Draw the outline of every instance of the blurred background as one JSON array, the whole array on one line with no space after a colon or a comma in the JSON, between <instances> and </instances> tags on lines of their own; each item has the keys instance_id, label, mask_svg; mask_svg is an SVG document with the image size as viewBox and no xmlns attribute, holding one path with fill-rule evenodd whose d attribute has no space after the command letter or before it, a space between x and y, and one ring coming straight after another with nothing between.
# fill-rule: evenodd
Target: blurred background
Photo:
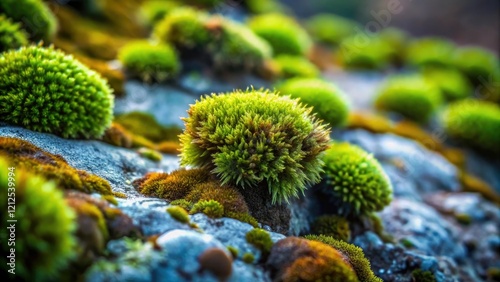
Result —
<instances>
[{"instance_id":1,"label":"blurred background","mask_svg":"<svg viewBox=\"0 0 500 282\"><path fill-rule=\"evenodd\" d=\"M389 26L405 29L412 35L417 37L424 36L446 36L461 45L473 44L482 46L492 50L498 54L500 49L500 0L442 0L438 1L432 0L380 0L376 1L370 0L352 0L348 1L314 0L309 1L295 0L280 0L292 9L298 17L306 18L318 13L335 13L358 21L364 25L375 19L374 14L381 15L388 11L390 6L398 4L399 13L390 15Z\"/></svg>"}]
</instances>

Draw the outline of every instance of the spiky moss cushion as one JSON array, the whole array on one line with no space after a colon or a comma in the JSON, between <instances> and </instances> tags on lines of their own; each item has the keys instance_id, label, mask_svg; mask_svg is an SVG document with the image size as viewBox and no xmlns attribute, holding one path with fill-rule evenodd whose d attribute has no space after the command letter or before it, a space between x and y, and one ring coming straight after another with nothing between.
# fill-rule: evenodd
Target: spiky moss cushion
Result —
<instances>
[{"instance_id":1,"label":"spiky moss cushion","mask_svg":"<svg viewBox=\"0 0 500 282\"><path fill-rule=\"evenodd\" d=\"M0 259L2 269L6 269L10 261L8 257L11 248L15 249L15 277L28 281L54 281L69 262L75 256L75 240L72 233L75 229L74 213L65 203L62 194L57 188L54 182L47 181L40 177L30 174L23 170L8 164L5 159L0 158L0 190L3 196L0 203L2 226L0 234L2 255ZM8 227L15 224L15 237L12 237ZM8 202L12 203L11 207L15 207L15 211L8 207ZM6 222L12 219L18 222ZM3 275L14 276L7 273ZM9 237L15 239L9 241ZM13 171L8 169L14 167ZM7 199L12 197L12 201Z\"/></svg>"},{"instance_id":2,"label":"spiky moss cushion","mask_svg":"<svg viewBox=\"0 0 500 282\"><path fill-rule=\"evenodd\" d=\"M453 65L453 54L455 50L455 45L449 41L445 39L434 37L430 37L413 40L409 45L406 54L406 61L409 65L414 66L420 67L425 66L434 66L445 67Z\"/></svg>"},{"instance_id":3,"label":"spiky moss cushion","mask_svg":"<svg viewBox=\"0 0 500 282\"><path fill-rule=\"evenodd\" d=\"M311 46L311 40L306 32L294 19L281 14L270 13L270 14L261 15L251 18L248 24L251 29L259 36L265 39L272 47L274 55L288 54L291 55L305 55Z\"/></svg>"},{"instance_id":4,"label":"spiky moss cushion","mask_svg":"<svg viewBox=\"0 0 500 282\"><path fill-rule=\"evenodd\" d=\"M273 247L270 255L266 263L267 268L270 270L273 281L284 281L288 282L295 281L310 281L351 282L364 281L358 279L353 267L349 262L346 256L338 250L324 243L295 237L288 237L277 242Z\"/></svg>"},{"instance_id":5,"label":"spiky moss cushion","mask_svg":"<svg viewBox=\"0 0 500 282\"><path fill-rule=\"evenodd\" d=\"M106 82L98 74L71 57L58 50L34 46L30 46L14 51L8 51L0 56L0 116L0 120L16 125L22 126L31 130L55 134L67 138L97 138L103 135L105 129L111 125L114 101L111 90Z\"/></svg>"},{"instance_id":6,"label":"spiky moss cushion","mask_svg":"<svg viewBox=\"0 0 500 282\"><path fill-rule=\"evenodd\" d=\"M489 81L491 77L495 81L500 81L500 62L498 57L492 52L482 48L470 46L468 47L459 48L454 55L454 64L472 80L473 82L478 83Z\"/></svg>"},{"instance_id":7,"label":"spiky moss cushion","mask_svg":"<svg viewBox=\"0 0 500 282\"><path fill-rule=\"evenodd\" d=\"M279 69L280 76L284 78L303 77L310 78L314 78L320 76L320 72L318 68L311 62L305 57L285 55L280 55L275 58L275 62L276 62Z\"/></svg>"},{"instance_id":8,"label":"spiky moss cushion","mask_svg":"<svg viewBox=\"0 0 500 282\"><path fill-rule=\"evenodd\" d=\"M174 77L177 75L180 69L180 64L175 50L170 45L163 43L156 44L145 40L138 40L127 43L118 53L118 58L129 72L145 81L156 81L161 82Z\"/></svg>"},{"instance_id":9,"label":"spiky moss cushion","mask_svg":"<svg viewBox=\"0 0 500 282\"><path fill-rule=\"evenodd\" d=\"M500 153L500 108L496 105L492 103L476 100L468 99L453 103L446 109L443 115L443 124L446 131L450 136L460 139L475 147L489 152Z\"/></svg>"},{"instance_id":10,"label":"spiky moss cushion","mask_svg":"<svg viewBox=\"0 0 500 282\"><path fill-rule=\"evenodd\" d=\"M12 22L9 18L4 15L0 14L0 53L6 51L10 49L16 49L20 47L28 44L27 34L21 29L19 24Z\"/></svg>"},{"instance_id":11,"label":"spiky moss cushion","mask_svg":"<svg viewBox=\"0 0 500 282\"><path fill-rule=\"evenodd\" d=\"M320 14L311 18L307 21L306 26L309 32L314 39L320 42L333 45L338 45L341 41L350 36L356 34L358 25L359 24L353 21L334 14Z\"/></svg>"},{"instance_id":12,"label":"spiky moss cushion","mask_svg":"<svg viewBox=\"0 0 500 282\"><path fill-rule=\"evenodd\" d=\"M230 184L247 189L267 186L272 197L272 202L287 201L292 197L296 197L309 186L319 181L322 163L318 155L328 147L329 133L317 118L310 115L310 109L287 97L281 97L275 93L258 90L248 90L204 97L191 106L188 112L189 116L184 118L186 129L180 136L182 148L181 157L181 164L207 168L219 177L224 184Z\"/></svg>"},{"instance_id":13,"label":"spiky moss cushion","mask_svg":"<svg viewBox=\"0 0 500 282\"><path fill-rule=\"evenodd\" d=\"M352 244L339 240L337 240L331 237L322 235L318 236L313 235L304 236L306 239L321 242L330 246L339 251L346 256L349 262L353 267L360 282L382 282L382 279L376 277L371 268L369 260L365 256L362 249Z\"/></svg>"},{"instance_id":14,"label":"spiky moss cushion","mask_svg":"<svg viewBox=\"0 0 500 282\"><path fill-rule=\"evenodd\" d=\"M295 78L286 81L277 87L281 95L289 95L293 98L299 98L302 103L313 107L313 112L317 114L317 116L333 127L338 127L346 124L349 112L349 103L346 96L342 92L342 91L332 84L319 79L311 78Z\"/></svg>"},{"instance_id":15,"label":"spiky moss cushion","mask_svg":"<svg viewBox=\"0 0 500 282\"><path fill-rule=\"evenodd\" d=\"M446 100L450 101L462 99L469 97L473 94L473 88L471 84L465 76L460 72L454 69L434 68L424 69L423 74L425 78L438 87Z\"/></svg>"},{"instance_id":16,"label":"spiky moss cushion","mask_svg":"<svg viewBox=\"0 0 500 282\"><path fill-rule=\"evenodd\" d=\"M205 28L205 23L210 16L204 12L200 12L191 8L183 7L171 11L163 20L159 21L155 28L154 33L157 38L164 42L169 42L180 48L186 48L190 49L206 45L210 40L210 32Z\"/></svg>"},{"instance_id":17,"label":"spiky moss cushion","mask_svg":"<svg viewBox=\"0 0 500 282\"><path fill-rule=\"evenodd\" d=\"M31 35L31 40L35 41L42 40L46 42L51 42L57 30L57 20L48 7L40 0L2 0L0 3L0 12L17 22L23 22L23 28Z\"/></svg>"},{"instance_id":18,"label":"spiky moss cushion","mask_svg":"<svg viewBox=\"0 0 500 282\"><path fill-rule=\"evenodd\" d=\"M326 184L324 188L337 210L338 214L346 216L358 216L381 210L392 201L392 186L390 180L379 163L372 155L358 147L347 143L334 143L326 152L323 158L324 162L324 179Z\"/></svg>"},{"instance_id":19,"label":"spiky moss cushion","mask_svg":"<svg viewBox=\"0 0 500 282\"><path fill-rule=\"evenodd\" d=\"M398 113L405 117L415 121L423 123L427 122L442 103L442 94L438 88L432 83L428 81L420 75L403 75L399 76L394 76L389 78L380 89L375 101L375 105L378 109Z\"/></svg>"},{"instance_id":20,"label":"spiky moss cushion","mask_svg":"<svg viewBox=\"0 0 500 282\"><path fill-rule=\"evenodd\" d=\"M390 64L394 51L391 46L386 42L377 37L364 39L360 40L358 34L345 39L341 42L340 47L337 51L337 56L344 67L351 69L384 69Z\"/></svg>"}]
</instances>

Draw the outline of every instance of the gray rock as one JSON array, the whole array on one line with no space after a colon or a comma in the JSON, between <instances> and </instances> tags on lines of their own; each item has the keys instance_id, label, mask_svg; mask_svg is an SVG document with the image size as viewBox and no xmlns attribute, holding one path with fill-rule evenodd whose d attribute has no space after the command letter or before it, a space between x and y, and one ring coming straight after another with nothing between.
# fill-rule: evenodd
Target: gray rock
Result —
<instances>
[{"instance_id":1,"label":"gray rock","mask_svg":"<svg viewBox=\"0 0 500 282\"><path fill-rule=\"evenodd\" d=\"M451 214L455 216L460 215L465 215L470 217L471 222L477 223L486 222L496 222L500 227L500 208L496 205L486 200L480 195L476 193L469 193L465 192L455 193L440 192L428 195L424 198L427 203L443 214Z\"/></svg>"},{"instance_id":2,"label":"gray rock","mask_svg":"<svg viewBox=\"0 0 500 282\"><path fill-rule=\"evenodd\" d=\"M53 154L57 154L61 156L72 166L77 169L80 169L99 176L109 181L113 191L125 193L129 197L139 196L139 193L132 187L131 182L135 179L151 171L164 171L169 172L179 167L178 161L178 157L165 154L161 163L156 163L140 156L133 150L112 146L102 142L93 140L82 140L66 139L50 134L36 132L23 128L0 124L0 136L9 137L13 137L28 141L41 149Z\"/></svg>"},{"instance_id":3,"label":"gray rock","mask_svg":"<svg viewBox=\"0 0 500 282\"><path fill-rule=\"evenodd\" d=\"M458 262L463 261L466 255L464 246L460 243L458 230L433 209L431 207L419 202L395 198L393 202L380 213L380 215L385 227L385 231L392 235L396 240L406 242L406 245L412 245L412 249L425 255L434 256L447 256L452 258Z\"/></svg>"},{"instance_id":4,"label":"gray rock","mask_svg":"<svg viewBox=\"0 0 500 282\"><path fill-rule=\"evenodd\" d=\"M333 135L334 139L345 141L358 145L375 156L385 168L391 166L395 168L386 170L393 184L400 184L406 182L412 184L402 184L405 186L394 185L395 195L405 196L411 198L418 199L418 195L440 191L457 191L461 188L458 178L458 172L455 166L450 163L440 155L427 149L415 141L391 134L376 134L368 132L364 130L358 129L359 130L345 131ZM414 187L416 191L411 191Z\"/></svg>"}]
</instances>

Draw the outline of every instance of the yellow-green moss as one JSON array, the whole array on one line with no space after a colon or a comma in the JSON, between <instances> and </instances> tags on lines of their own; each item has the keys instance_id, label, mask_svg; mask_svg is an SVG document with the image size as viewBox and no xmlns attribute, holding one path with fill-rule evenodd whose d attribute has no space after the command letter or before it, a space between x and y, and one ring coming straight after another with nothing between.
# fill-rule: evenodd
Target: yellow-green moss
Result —
<instances>
[{"instance_id":1,"label":"yellow-green moss","mask_svg":"<svg viewBox=\"0 0 500 282\"><path fill-rule=\"evenodd\" d=\"M172 202L171 200L170 205L177 206L181 207L187 211L191 210L193 203L184 199L178 199L173 201Z\"/></svg>"},{"instance_id":2,"label":"yellow-green moss","mask_svg":"<svg viewBox=\"0 0 500 282\"><path fill-rule=\"evenodd\" d=\"M231 254L233 258L234 259L238 257L239 251L236 247L230 246L225 247L227 248L227 249Z\"/></svg>"},{"instance_id":3,"label":"yellow-green moss","mask_svg":"<svg viewBox=\"0 0 500 282\"><path fill-rule=\"evenodd\" d=\"M178 135L183 132L179 127L173 126L164 126L158 123L158 121L150 114L142 112L131 112L115 116L114 122L120 125L128 131L135 135L141 136L150 140L153 142L172 141L178 141Z\"/></svg>"},{"instance_id":4,"label":"yellow-green moss","mask_svg":"<svg viewBox=\"0 0 500 282\"><path fill-rule=\"evenodd\" d=\"M194 204L191 210L190 211L191 214L200 213L200 212L206 214L208 217L213 218L219 218L223 216L224 214L224 206L217 201L213 200L201 200Z\"/></svg>"},{"instance_id":5,"label":"yellow-green moss","mask_svg":"<svg viewBox=\"0 0 500 282\"><path fill-rule=\"evenodd\" d=\"M155 162L159 162L162 160L163 156L160 152L147 148L143 148L145 147L141 148L137 151L142 157L143 157Z\"/></svg>"},{"instance_id":6,"label":"yellow-green moss","mask_svg":"<svg viewBox=\"0 0 500 282\"><path fill-rule=\"evenodd\" d=\"M353 21L334 14L318 14L307 20L306 26L312 37L317 41L321 43L336 46L343 40L348 37L356 34L356 28L359 27L359 24Z\"/></svg>"},{"instance_id":7,"label":"yellow-green moss","mask_svg":"<svg viewBox=\"0 0 500 282\"><path fill-rule=\"evenodd\" d=\"M312 234L329 236L335 239L345 241L350 241L351 233L348 220L344 218L339 216L329 215L324 215L326 216L321 216L316 219L312 224L311 229Z\"/></svg>"},{"instance_id":8,"label":"yellow-green moss","mask_svg":"<svg viewBox=\"0 0 500 282\"><path fill-rule=\"evenodd\" d=\"M255 258L253 254L251 253L245 253L242 257L243 262L247 263L248 264L252 264L255 260Z\"/></svg>"},{"instance_id":9,"label":"yellow-green moss","mask_svg":"<svg viewBox=\"0 0 500 282\"><path fill-rule=\"evenodd\" d=\"M190 221L189 215L188 213L183 207L173 205L175 206L168 207L166 210L170 215L173 218L178 221L182 223L189 223Z\"/></svg>"},{"instance_id":10,"label":"yellow-green moss","mask_svg":"<svg viewBox=\"0 0 500 282\"><path fill-rule=\"evenodd\" d=\"M265 254L269 254L270 251L273 245L273 241L271 239L269 232L259 228L255 228L246 233L246 238L247 242L253 245L259 249Z\"/></svg>"}]
</instances>

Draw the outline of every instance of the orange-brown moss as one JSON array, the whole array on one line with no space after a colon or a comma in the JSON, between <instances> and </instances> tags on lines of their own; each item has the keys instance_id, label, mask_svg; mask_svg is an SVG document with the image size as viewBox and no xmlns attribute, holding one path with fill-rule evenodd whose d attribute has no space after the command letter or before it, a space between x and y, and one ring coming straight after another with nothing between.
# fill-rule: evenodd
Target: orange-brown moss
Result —
<instances>
[{"instance_id":1,"label":"orange-brown moss","mask_svg":"<svg viewBox=\"0 0 500 282\"><path fill-rule=\"evenodd\" d=\"M171 141L165 141L160 143L156 146L157 150L163 153L168 154L176 155L180 153L180 149L181 147L179 142Z\"/></svg>"},{"instance_id":2,"label":"orange-brown moss","mask_svg":"<svg viewBox=\"0 0 500 282\"><path fill-rule=\"evenodd\" d=\"M24 168L30 171L43 176L49 180L54 180L62 189L73 189L88 193L93 193L95 192L106 195L112 194L111 186L106 180L82 170L78 170L69 165L61 156L46 152L30 143L21 139L4 137L0 137L0 156L3 156L10 160L15 166Z\"/></svg>"},{"instance_id":3,"label":"orange-brown moss","mask_svg":"<svg viewBox=\"0 0 500 282\"><path fill-rule=\"evenodd\" d=\"M113 122L110 127L105 132L102 138L102 141L115 146L127 148L131 148L132 146L132 142L133 138L131 134L119 124Z\"/></svg>"},{"instance_id":4,"label":"orange-brown moss","mask_svg":"<svg viewBox=\"0 0 500 282\"><path fill-rule=\"evenodd\" d=\"M424 130L416 123L409 121L403 121L396 123L391 132L397 135L408 138L412 139L420 143L429 149L436 151L441 151L443 147L442 143L436 138Z\"/></svg>"},{"instance_id":5,"label":"orange-brown moss","mask_svg":"<svg viewBox=\"0 0 500 282\"><path fill-rule=\"evenodd\" d=\"M107 23L115 33L125 36L132 37L147 37L147 31L145 27L141 25L140 20L136 13L140 8L144 0L122 0L118 1L114 0L98 0L98 5L101 13Z\"/></svg>"},{"instance_id":6,"label":"orange-brown moss","mask_svg":"<svg viewBox=\"0 0 500 282\"><path fill-rule=\"evenodd\" d=\"M464 191L478 193L482 195L485 198L500 205L500 195L489 185L485 182L478 178L470 174L461 171L460 178L461 183Z\"/></svg>"},{"instance_id":7,"label":"orange-brown moss","mask_svg":"<svg viewBox=\"0 0 500 282\"><path fill-rule=\"evenodd\" d=\"M385 133L390 132L393 126L391 121L379 115L367 114L356 112L351 112L349 115L347 128L361 128L374 133Z\"/></svg>"}]
</instances>

